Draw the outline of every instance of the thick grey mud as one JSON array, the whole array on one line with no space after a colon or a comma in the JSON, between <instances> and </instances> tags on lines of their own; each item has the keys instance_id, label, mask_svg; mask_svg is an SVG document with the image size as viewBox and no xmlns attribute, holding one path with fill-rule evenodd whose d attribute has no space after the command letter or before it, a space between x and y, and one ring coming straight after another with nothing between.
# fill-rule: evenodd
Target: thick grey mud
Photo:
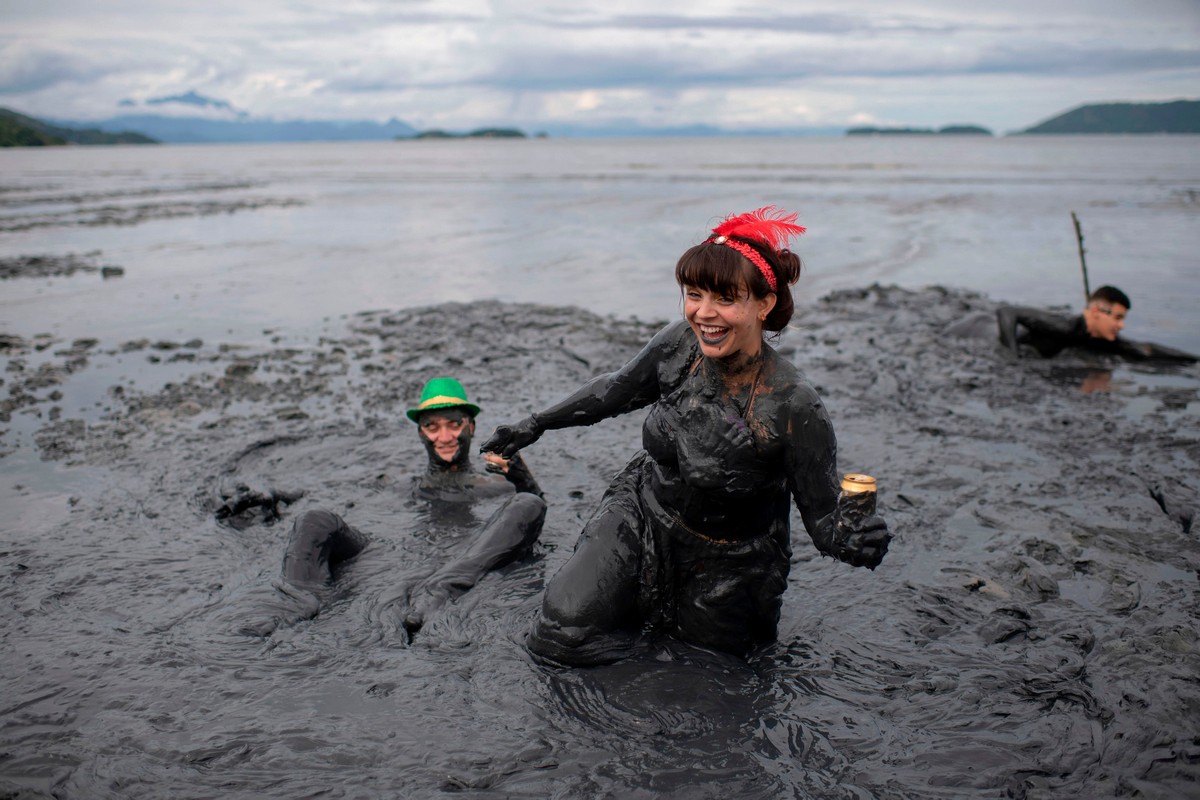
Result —
<instances>
[{"instance_id":1,"label":"thick grey mud","mask_svg":"<svg viewBox=\"0 0 1200 800\"><path fill-rule=\"evenodd\" d=\"M778 346L819 387L839 436L841 469L878 478L878 506L896 536L885 563L872 573L820 557L794 519L794 558L777 642L743 661L650 639L629 660L608 667L559 671L534 665L522 645L546 579L563 564L602 490L640 445L640 415L547 435L524 454L551 506L534 559L501 569L437 614L409 644L391 613L406 584L434 570L490 510L413 500L407 488L426 456L404 412L432 375L458 376L483 408L478 435L551 403L595 374L620 366L659 325L597 316L576 309L494 304L368 313L330 324L326 336L307 348L186 343L9 340L3 350L10 426L0 439L7 481L22 484L12 465L28 450L47 460L37 486L11 489L29 510L1 541L0 797L157 797L434 796L466 790L485 797L1193 797L1200 777L1197 540L1191 525L1200 459L1197 367L1160 371L1071 360L1014 361L997 349L987 323L993 304L971 293L874 287L832 295L803 310ZM288 528L295 516L314 506L329 507L373 538L320 596L288 596L277 580ZM102 407L83 415L69 411L82 375L110 382ZM240 490L287 500L217 514Z\"/></svg>"}]
</instances>

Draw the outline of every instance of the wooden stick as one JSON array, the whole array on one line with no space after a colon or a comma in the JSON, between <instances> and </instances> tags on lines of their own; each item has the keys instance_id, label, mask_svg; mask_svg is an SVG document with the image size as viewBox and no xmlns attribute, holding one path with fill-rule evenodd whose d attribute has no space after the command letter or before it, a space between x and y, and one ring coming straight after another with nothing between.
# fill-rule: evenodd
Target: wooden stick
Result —
<instances>
[{"instance_id":1,"label":"wooden stick","mask_svg":"<svg viewBox=\"0 0 1200 800\"><path fill-rule=\"evenodd\" d=\"M1085 307L1090 298L1090 290L1085 255L1084 239L1081 230L1081 225L1074 211L1071 214L1076 234L1081 265L1085 295Z\"/></svg>"}]
</instances>

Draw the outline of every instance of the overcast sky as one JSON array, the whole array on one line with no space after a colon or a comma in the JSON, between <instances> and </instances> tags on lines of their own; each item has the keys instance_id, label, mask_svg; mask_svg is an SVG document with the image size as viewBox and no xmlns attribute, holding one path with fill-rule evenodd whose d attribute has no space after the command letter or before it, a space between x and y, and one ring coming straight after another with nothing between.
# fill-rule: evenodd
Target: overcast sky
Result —
<instances>
[{"instance_id":1,"label":"overcast sky","mask_svg":"<svg viewBox=\"0 0 1200 800\"><path fill-rule=\"evenodd\" d=\"M36 116L85 120L141 111L160 113L187 108L176 103L148 105L149 100L195 92L257 117L281 119L400 119L418 128L465 129L484 125L605 124L632 122L653 128L705 124L734 129L824 126L981 124L998 133L1024 128L1086 102L1200 99L1200 0L844 0L822 3L780 0L606 0L598 2L527 0L193 0L0 0L0 105ZM207 115L229 114L213 106Z\"/></svg>"}]
</instances>

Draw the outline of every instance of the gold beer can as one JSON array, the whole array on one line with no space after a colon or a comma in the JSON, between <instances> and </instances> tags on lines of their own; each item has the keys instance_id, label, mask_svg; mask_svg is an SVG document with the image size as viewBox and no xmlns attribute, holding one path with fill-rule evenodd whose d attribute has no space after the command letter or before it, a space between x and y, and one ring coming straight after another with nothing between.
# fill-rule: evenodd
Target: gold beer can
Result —
<instances>
[{"instance_id":1,"label":"gold beer can","mask_svg":"<svg viewBox=\"0 0 1200 800\"><path fill-rule=\"evenodd\" d=\"M876 479L870 475L851 473L847 473L842 477L841 488L842 492L846 494L857 494L867 492L875 493L877 489Z\"/></svg>"},{"instance_id":2,"label":"gold beer can","mask_svg":"<svg viewBox=\"0 0 1200 800\"><path fill-rule=\"evenodd\" d=\"M843 476L841 484L841 493L838 499L838 510L841 520L855 528L864 523L866 519L875 515L876 511L877 484L875 478L866 474L848 473Z\"/></svg>"}]
</instances>

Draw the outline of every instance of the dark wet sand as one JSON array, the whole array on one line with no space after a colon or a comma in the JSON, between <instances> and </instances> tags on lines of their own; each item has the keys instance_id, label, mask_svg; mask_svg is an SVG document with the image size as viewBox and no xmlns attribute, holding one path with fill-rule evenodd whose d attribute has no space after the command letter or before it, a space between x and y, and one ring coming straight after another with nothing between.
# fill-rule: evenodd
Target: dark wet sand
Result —
<instances>
[{"instance_id":1,"label":"dark wet sand","mask_svg":"<svg viewBox=\"0 0 1200 800\"><path fill-rule=\"evenodd\" d=\"M294 797L326 789L350 796L433 796L470 789L486 797L1190 797L1200 778L1199 544L1192 523L1200 461L1200 370L1118 366L1104 391L1083 393L1104 365L1068 359L1014 362L991 339L946 337L946 326L993 309L989 299L963 292L872 287L833 294L801 312L778 346L819 387L839 436L841 469L877 476L880 508L897 536L886 561L874 574L819 557L795 521L794 564L778 642L744 663L667 642L648 642L638 657L612 667L556 672L533 665L520 645L545 579L562 564L608 480L638 449L640 414L585 429L549 433L525 454L551 505L537 557L487 578L407 646L387 622L387 600L407 577L437 565L458 530L480 517L441 518L408 499L403 488L425 458L403 413L433 374L458 376L484 409L479 433L546 404L637 351L658 325L544 306L484 304L363 313L311 348L226 347L214 342L108 342L3 336L5 421L27 425L39 456L65 469L61 492L15 490L23 519L39 515L37 537L9 529L0 558L3 654L0 658L0 797ZM229 623L269 606L289 521L311 504L332 508L372 534L376 541L331 589L320 614L262 638L237 635ZM118 354L137 359L140 378L162 369L184 377L151 390L111 373L104 408L85 418L64 411L71 380ZM226 525L212 517L224 494L235 484L305 492L276 522L252 511ZM10 431L0 441L9 460L21 447Z\"/></svg>"}]
</instances>

